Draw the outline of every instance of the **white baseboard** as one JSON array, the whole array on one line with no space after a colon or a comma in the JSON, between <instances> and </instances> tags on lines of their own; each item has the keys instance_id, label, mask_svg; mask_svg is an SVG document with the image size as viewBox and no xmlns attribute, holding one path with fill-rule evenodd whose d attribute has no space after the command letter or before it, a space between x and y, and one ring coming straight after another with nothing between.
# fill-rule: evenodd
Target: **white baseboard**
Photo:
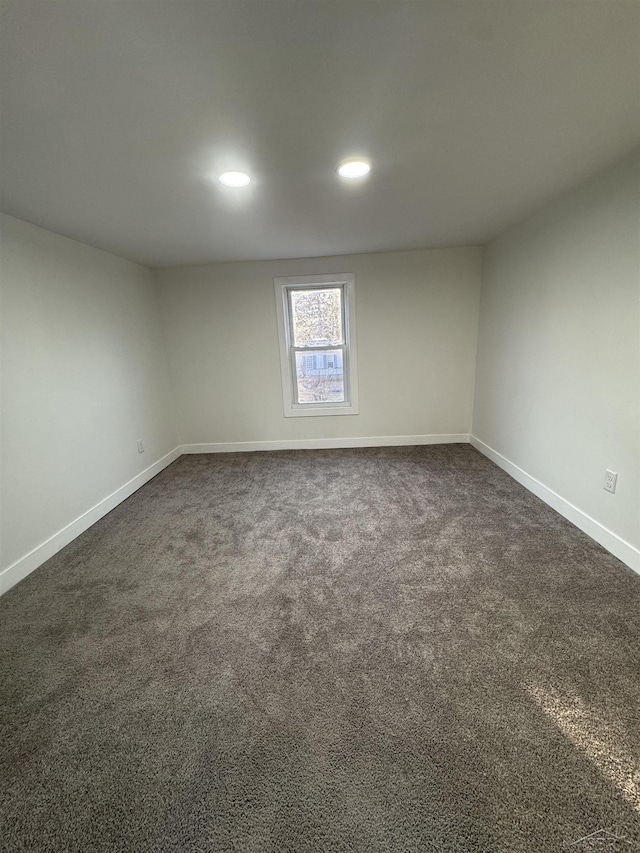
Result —
<instances>
[{"instance_id":1,"label":"white baseboard","mask_svg":"<svg viewBox=\"0 0 640 853\"><path fill-rule=\"evenodd\" d=\"M419 445L461 443L469 443L469 434L432 434L434 435L385 436L320 439L298 439L218 443L188 444L181 447L183 454L218 453L264 451L307 449L320 449Z\"/></svg>"},{"instance_id":2,"label":"white baseboard","mask_svg":"<svg viewBox=\"0 0 640 853\"><path fill-rule=\"evenodd\" d=\"M41 565L150 480L166 467L182 455L181 447L176 448L136 476L21 558L0 572L0 596Z\"/></svg>"},{"instance_id":3,"label":"white baseboard","mask_svg":"<svg viewBox=\"0 0 640 853\"><path fill-rule=\"evenodd\" d=\"M477 450L490 459L522 485L567 519L640 575L640 550L626 541L519 467L472 434L469 441Z\"/></svg>"},{"instance_id":4,"label":"white baseboard","mask_svg":"<svg viewBox=\"0 0 640 853\"><path fill-rule=\"evenodd\" d=\"M325 439L312 439L194 444L179 446L133 478L13 564L0 572L0 596L81 534L183 454L243 452L300 449L315 449L470 443L526 488L582 530L632 569L640 574L640 551L474 436L467 434L437 434L433 435L389 436Z\"/></svg>"}]
</instances>

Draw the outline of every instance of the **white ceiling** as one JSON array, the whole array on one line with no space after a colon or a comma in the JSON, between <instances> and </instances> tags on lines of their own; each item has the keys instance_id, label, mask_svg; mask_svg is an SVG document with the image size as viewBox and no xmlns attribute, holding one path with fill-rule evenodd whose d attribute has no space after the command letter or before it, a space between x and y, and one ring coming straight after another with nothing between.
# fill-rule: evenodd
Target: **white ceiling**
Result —
<instances>
[{"instance_id":1,"label":"white ceiling","mask_svg":"<svg viewBox=\"0 0 640 853\"><path fill-rule=\"evenodd\" d=\"M554 195L626 153L640 142L640 3L614 0L456 0L405 2L398 0L159 1L155 0L12 0L2 3L1 122L2 210L38 225L152 266L232 260L296 257L483 243ZM334 173L338 161L363 154L374 163L370 178L348 185ZM244 169L254 177L248 189L226 189L211 178L224 169Z\"/></svg>"}]
</instances>

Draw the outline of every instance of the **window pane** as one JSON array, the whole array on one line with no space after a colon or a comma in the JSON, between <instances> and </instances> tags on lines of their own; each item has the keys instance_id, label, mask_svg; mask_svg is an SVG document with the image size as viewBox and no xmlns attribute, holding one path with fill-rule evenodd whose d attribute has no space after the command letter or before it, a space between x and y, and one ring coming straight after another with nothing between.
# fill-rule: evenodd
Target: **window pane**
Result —
<instances>
[{"instance_id":1,"label":"window pane","mask_svg":"<svg viewBox=\"0 0 640 853\"><path fill-rule=\"evenodd\" d=\"M294 343L295 347L334 345L343 343L342 315L341 298L343 289L334 287L325 289L315 288L307 290L290 290Z\"/></svg>"},{"instance_id":2,"label":"window pane","mask_svg":"<svg viewBox=\"0 0 640 853\"><path fill-rule=\"evenodd\" d=\"M328 349L310 353L296 352L296 371L297 403L344 402L343 350Z\"/></svg>"}]
</instances>

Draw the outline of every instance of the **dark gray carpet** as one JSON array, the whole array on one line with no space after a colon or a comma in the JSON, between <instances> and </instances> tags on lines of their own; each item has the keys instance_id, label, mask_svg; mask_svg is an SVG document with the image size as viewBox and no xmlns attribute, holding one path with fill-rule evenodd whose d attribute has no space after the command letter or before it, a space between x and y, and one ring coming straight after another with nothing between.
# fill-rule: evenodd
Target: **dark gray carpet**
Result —
<instances>
[{"instance_id":1,"label":"dark gray carpet","mask_svg":"<svg viewBox=\"0 0 640 853\"><path fill-rule=\"evenodd\" d=\"M603 850L604 833L575 844L581 837L606 829L611 850L639 849L640 578L467 445L451 446L184 456L0 600L2 704L0 843L2 851L241 851L245 853L534 851Z\"/></svg>"}]
</instances>

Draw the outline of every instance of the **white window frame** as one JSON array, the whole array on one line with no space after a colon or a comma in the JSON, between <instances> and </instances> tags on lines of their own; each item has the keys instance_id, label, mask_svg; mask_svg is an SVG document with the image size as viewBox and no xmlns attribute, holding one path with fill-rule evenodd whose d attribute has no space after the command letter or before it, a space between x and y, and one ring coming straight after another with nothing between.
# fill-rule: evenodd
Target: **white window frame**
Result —
<instances>
[{"instance_id":1,"label":"white window frame","mask_svg":"<svg viewBox=\"0 0 640 853\"><path fill-rule=\"evenodd\" d=\"M276 277L274 281L279 339L284 417L355 415L359 414L358 403L357 355L356 347L355 276L350 273L329 275ZM343 350L343 372L345 401L341 403L297 403L295 399L295 354L290 307L290 291L298 289L322 288L328 286L342 288L344 345L308 348L310 353L334 348Z\"/></svg>"}]
</instances>

